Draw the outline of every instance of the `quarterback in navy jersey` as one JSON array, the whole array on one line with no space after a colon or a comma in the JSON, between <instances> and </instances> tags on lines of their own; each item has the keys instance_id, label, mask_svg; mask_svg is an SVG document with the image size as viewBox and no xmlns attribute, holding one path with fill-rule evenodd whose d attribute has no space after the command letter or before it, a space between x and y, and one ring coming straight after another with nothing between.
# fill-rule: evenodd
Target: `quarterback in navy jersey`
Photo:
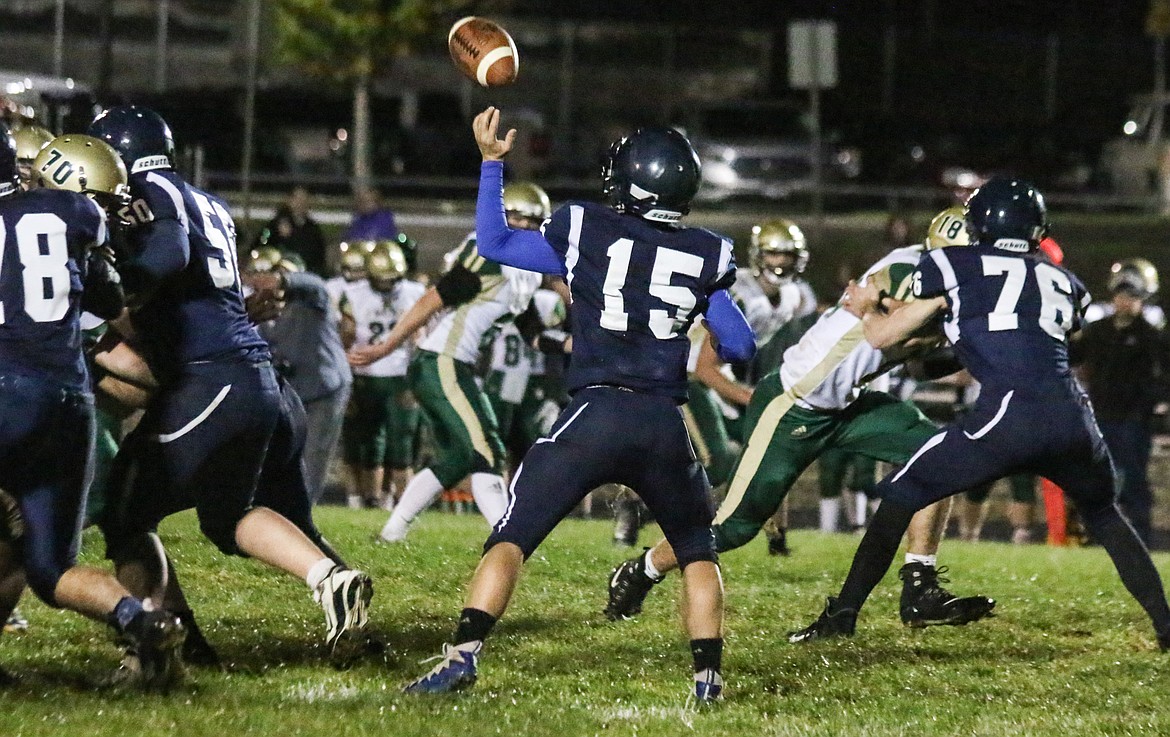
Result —
<instances>
[{"instance_id":1,"label":"quarterback in navy jersey","mask_svg":"<svg viewBox=\"0 0 1170 737\"><path fill-rule=\"evenodd\" d=\"M789 638L797 642L853 633L858 610L889 567L912 513L942 498L1018 472L1050 478L1075 501L1092 535L1108 552L1125 586L1151 618L1161 648L1170 647L1170 612L1160 578L1144 545L1116 506L1114 468L1087 398L1070 372L1067 335L1079 327L1090 298L1077 276L1037 254L1048 224L1043 198L1028 182L994 177L970 197L965 215L972 246L926 252L913 276L915 300L901 305L884 301L874 288L850 288L851 309L863 316L867 342L883 348L908 338L939 315L957 357L983 387L972 411L928 440L903 467L880 482L877 491L883 501L859 547L840 595L831 598L818 620Z\"/></svg>"},{"instance_id":2,"label":"quarterback in navy jersey","mask_svg":"<svg viewBox=\"0 0 1170 737\"><path fill-rule=\"evenodd\" d=\"M566 382L573 397L546 438L538 439L513 477L508 508L484 545L485 553L470 586L454 640L433 671L406 687L408 692L445 693L474 683L478 653L488 633L505 610L525 559L590 490L607 483L626 484L642 497L677 552L688 592L686 618L694 659L694 695L701 701L717 700L722 690L722 585L715 556L709 483L689 441L679 407L686 397L687 330L697 316L704 315L725 360L749 360L755 352L754 334L725 289L736 274L731 242L708 231L679 226L699 185L700 160L685 137L670 128L642 128L613 144L602 180L608 205L572 202L556 210L540 232L508 229L503 206L503 158L511 148L516 131L498 139L499 110L489 108L475 118L473 129L483 158L476 224L480 256L511 266L565 277L573 299L573 354Z\"/></svg>"},{"instance_id":3,"label":"quarterback in navy jersey","mask_svg":"<svg viewBox=\"0 0 1170 737\"><path fill-rule=\"evenodd\" d=\"M281 393L268 348L245 311L237 265L234 224L223 202L187 184L173 169L174 145L169 126L154 111L136 106L121 106L104 111L90 125L90 134L115 147L129 171L131 205L121 215L130 224L126 236L129 259L120 269L130 299L130 341L139 348L160 383L138 426L123 442L110 484L120 502L106 516L107 552L121 571L146 569L145 592L155 595L166 576L150 537L163 517L194 506L203 533L225 553L251 556L305 580L326 615L327 643L332 647L345 632L365 626L372 586L368 575L339 565L289 520L257 499L257 486L268 447L281 418Z\"/></svg>"},{"instance_id":4,"label":"quarterback in navy jersey","mask_svg":"<svg viewBox=\"0 0 1170 737\"><path fill-rule=\"evenodd\" d=\"M134 596L109 573L76 564L87 489L91 479L95 437L94 400L82 351L79 317L83 308L108 319L121 313L122 300L116 274L99 255L108 243L106 213L84 193L35 188L26 192L17 189L16 146L6 126L0 123L0 418L0 485L16 504L20 529L11 521L0 525L0 557L6 568L22 565L29 585L47 605L69 609L112 625L141 655L140 683L148 687L170 686L185 630L174 614L160 610L146 612L141 599ZM1 605L8 609L16 603L6 597Z\"/></svg>"}]
</instances>

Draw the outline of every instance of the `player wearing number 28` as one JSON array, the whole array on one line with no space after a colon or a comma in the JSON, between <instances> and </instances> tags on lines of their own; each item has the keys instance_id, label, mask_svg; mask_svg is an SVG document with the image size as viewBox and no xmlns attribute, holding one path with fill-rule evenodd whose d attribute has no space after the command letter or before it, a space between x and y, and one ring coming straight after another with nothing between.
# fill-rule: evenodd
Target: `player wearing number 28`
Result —
<instances>
[{"instance_id":1,"label":"player wearing number 28","mask_svg":"<svg viewBox=\"0 0 1170 737\"><path fill-rule=\"evenodd\" d=\"M878 484L881 505L859 547L840 595L832 598L817 621L792 637L796 642L852 633L858 610L889 567L913 513L934 501L1014 473L1032 473L1053 480L1075 500L1091 533L1111 557L1126 588L1149 614L1162 648L1170 646L1170 616L1161 581L1145 547L1115 505L1115 472L1088 400L1070 372L1067 335L1079 328L1090 297L1077 276L1045 259L1037 250L1048 226L1043 196L1024 181L995 177L974 193L967 204L968 248L932 250L923 255L912 278L915 302L885 305L874 287L850 289L851 307L862 313L866 340L878 348L900 341L939 315L958 359L983 386L973 410L926 441L903 467Z\"/></svg>"},{"instance_id":2,"label":"player wearing number 28","mask_svg":"<svg viewBox=\"0 0 1170 737\"><path fill-rule=\"evenodd\" d=\"M184 629L176 617L162 610L146 611L140 597L135 597L106 572L76 564L86 493L92 473L94 446L94 400L82 351L79 317L83 308L108 319L122 310L122 294L115 272L103 254L108 244L107 217L84 182L78 192L36 188L24 192L17 187L17 147L4 123L0 123L0 418L0 485L16 502L23 525L0 522L0 580L18 593L23 584L18 569L23 567L29 585L45 603L109 622L152 668L143 668L141 685L166 685ZM52 171L60 183L75 173L66 164ZM5 596L0 616L6 619L16 601ZM125 180L125 171L111 172L111 179ZM102 177L90 170L91 184Z\"/></svg>"},{"instance_id":3,"label":"player wearing number 28","mask_svg":"<svg viewBox=\"0 0 1170 737\"><path fill-rule=\"evenodd\" d=\"M731 241L707 231L678 225L699 185L700 161L688 141L673 129L643 128L612 145L602 179L608 205L570 202L555 211L539 232L507 228L502 197L504 157L511 148L515 131L497 139L499 111L488 107L472 124L483 157L476 223L480 255L511 266L565 277L573 299L573 357L566 382L573 397L546 438L538 439L513 477L508 507L484 545L485 553L472 581L454 640L435 669L406 688L412 692L444 692L468 685L475 680L476 659L486 635L505 610L525 559L592 488L611 483L627 485L643 498L677 552L686 582L686 620L695 661L694 695L702 701L717 699L721 690L722 590L711 528L713 514L707 478L690 445L679 407L687 398L688 327L704 314L725 360L750 360L755 350L753 332L725 289L736 277Z\"/></svg>"}]
</instances>

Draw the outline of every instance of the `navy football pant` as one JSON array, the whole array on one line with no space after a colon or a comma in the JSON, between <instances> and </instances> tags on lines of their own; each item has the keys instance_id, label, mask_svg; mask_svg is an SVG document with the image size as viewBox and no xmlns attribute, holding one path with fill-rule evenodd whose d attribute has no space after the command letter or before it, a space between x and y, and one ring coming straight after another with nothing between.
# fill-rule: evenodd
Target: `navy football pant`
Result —
<instances>
[{"instance_id":1,"label":"navy football pant","mask_svg":"<svg viewBox=\"0 0 1170 737\"><path fill-rule=\"evenodd\" d=\"M561 414L548 437L539 439L526 455L512 482L508 507L485 544L485 551L504 541L519 546L527 559L554 528L592 490L604 484L620 484L630 487L643 499L675 551L681 568L694 561L716 561L711 523L714 515L707 477L691 446L679 407L672 399L606 386L580 389Z\"/></svg>"},{"instance_id":2,"label":"navy football pant","mask_svg":"<svg viewBox=\"0 0 1170 737\"><path fill-rule=\"evenodd\" d=\"M268 444L279 419L281 399L276 376L269 364L215 362L185 366L186 374L154 396L138 426L124 441L110 481L119 502L111 505L103 526L107 542L107 554L116 561L122 557L122 544L141 539L141 534L154 531L161 520L173 513L195 507L203 534L227 554L240 554L234 538L236 525L252 506Z\"/></svg>"},{"instance_id":3,"label":"navy football pant","mask_svg":"<svg viewBox=\"0 0 1170 737\"><path fill-rule=\"evenodd\" d=\"M1095 422L1086 396L1081 395L1060 399L1029 400L1012 392L994 397L988 391L967 414L929 439L910 459L903 468L884 479L876 489L883 500L890 499L917 510L956 493L1017 473L1032 473L1049 479L1065 490L1082 511L1111 505L1115 497L1115 476L1107 447Z\"/></svg>"},{"instance_id":4,"label":"navy football pant","mask_svg":"<svg viewBox=\"0 0 1170 737\"><path fill-rule=\"evenodd\" d=\"M928 440L903 467L877 485L882 502L859 547L837 603L840 608L858 610L891 564L913 514L932 503L963 490L1004 476L1024 472L1046 477L1058 485L1077 503L1091 532L1108 552L1127 590L1145 610L1159 633L1170 633L1170 612L1159 575L1136 532L1121 516L1115 501L1115 476L1109 452L1094 419L1088 398L1070 387L1070 395L1029 400L1009 392L1000 396L985 389L973 411Z\"/></svg>"},{"instance_id":5,"label":"navy football pant","mask_svg":"<svg viewBox=\"0 0 1170 737\"><path fill-rule=\"evenodd\" d=\"M16 543L25 567L29 585L46 604L57 606L53 591L64 572L75 565L88 485L92 476L92 462L95 431L93 395L89 393L31 377L8 374L0 376L0 486L18 502L24 529L22 538Z\"/></svg>"},{"instance_id":6,"label":"navy football pant","mask_svg":"<svg viewBox=\"0 0 1170 737\"><path fill-rule=\"evenodd\" d=\"M329 557L339 564L345 563L324 539L312 518L313 505L304 456L307 439L307 415L299 396L287 381L280 379L280 414L269 444L255 494L254 505L267 507L292 522Z\"/></svg>"}]
</instances>

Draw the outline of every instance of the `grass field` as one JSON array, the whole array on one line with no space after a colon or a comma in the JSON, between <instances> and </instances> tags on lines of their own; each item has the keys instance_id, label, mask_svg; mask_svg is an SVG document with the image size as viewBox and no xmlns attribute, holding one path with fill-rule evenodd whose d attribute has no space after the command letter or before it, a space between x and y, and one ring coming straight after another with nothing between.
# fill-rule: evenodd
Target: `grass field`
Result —
<instances>
[{"instance_id":1,"label":"grass field","mask_svg":"<svg viewBox=\"0 0 1170 737\"><path fill-rule=\"evenodd\" d=\"M1124 592L1102 550L948 543L943 551L958 593L983 593L997 597L999 617L964 628L902 629L896 614L898 584L892 573L876 591L852 640L797 647L784 643L785 631L810 621L844 574L857 537L796 532L789 559L767 558L761 541L723 557L728 599L726 669L728 700L714 711L686 710L690 655L677 621L678 581L659 586L638 621L609 624L601 615L606 574L627 552L611 546L605 522L572 520L563 524L530 563L513 606L485 648L478 685L469 693L437 698L406 697L398 688L430 667L417 662L436 653L450 632L486 529L480 518L424 514L407 546L384 548L370 542L383 513L323 508L318 521L335 544L377 580L371 629L387 641L387 651L340 670L328 664L321 643L322 618L303 585L238 559L224 559L202 540L189 513L169 520L162 530L207 633L229 663L225 671L193 671L184 687L166 696L100 691L91 684L116 665L117 657L104 628L25 600L31 631L0 640L0 660L22 683L0 694L0 736L17 737L159 734L198 735L558 735L902 735L1170 735L1170 699L1166 699L1170 656L1158 654L1146 617ZM84 558L98 563L99 539L87 533ZM1170 557L1159 554L1160 567L1170 568Z\"/></svg>"}]
</instances>

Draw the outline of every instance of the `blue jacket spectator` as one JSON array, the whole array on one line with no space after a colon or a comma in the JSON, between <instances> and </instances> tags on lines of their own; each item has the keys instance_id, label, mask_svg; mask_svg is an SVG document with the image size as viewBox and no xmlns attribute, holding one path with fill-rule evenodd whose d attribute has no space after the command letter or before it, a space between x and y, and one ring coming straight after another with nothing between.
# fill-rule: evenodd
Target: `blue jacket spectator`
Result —
<instances>
[{"instance_id":1,"label":"blue jacket spectator","mask_svg":"<svg viewBox=\"0 0 1170 737\"><path fill-rule=\"evenodd\" d=\"M383 204L381 195L376 189L364 188L355 192L355 213L351 224L343 236L343 240L349 242L367 240L393 240L399 235L393 212Z\"/></svg>"}]
</instances>

